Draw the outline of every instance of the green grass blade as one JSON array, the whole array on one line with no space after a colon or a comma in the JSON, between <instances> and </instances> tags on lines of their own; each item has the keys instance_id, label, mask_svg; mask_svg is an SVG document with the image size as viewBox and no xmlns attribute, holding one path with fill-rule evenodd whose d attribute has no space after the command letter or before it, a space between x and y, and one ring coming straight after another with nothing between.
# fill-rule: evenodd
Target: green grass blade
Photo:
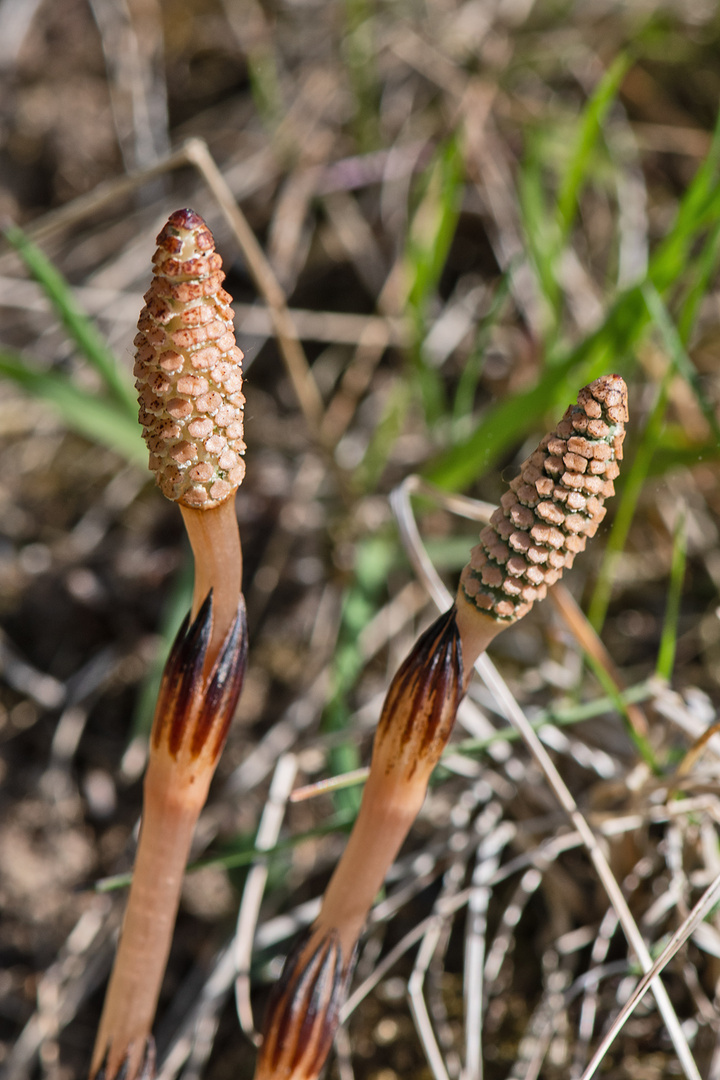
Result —
<instances>
[{"instance_id":1,"label":"green grass blade","mask_svg":"<svg viewBox=\"0 0 720 1080\"><path fill-rule=\"evenodd\" d=\"M625 722L626 733L635 746L644 762L650 767L655 774L660 774L660 769L650 742L647 738L636 731L628 711L628 702L607 671L599 661L589 653L585 653L585 659L603 689L611 701L615 709Z\"/></svg>"},{"instance_id":2,"label":"green grass blade","mask_svg":"<svg viewBox=\"0 0 720 1080\"><path fill-rule=\"evenodd\" d=\"M562 303L562 294L557 275L557 263L562 244L562 238L556 222L548 205L544 189L541 160L534 142L530 139L518 180L518 195L524 231L541 290L548 303L548 319L552 318L554 325L551 332L555 331Z\"/></svg>"},{"instance_id":3,"label":"green grass blade","mask_svg":"<svg viewBox=\"0 0 720 1080\"><path fill-rule=\"evenodd\" d=\"M627 351L619 346L619 334L608 333L587 340L582 347L574 351L559 364L547 370L534 386L505 400L498 402L470 436L462 440L430 464L424 474L431 482L446 489L455 490L466 487L486 471L512 445L527 434L546 413L566 406L575 398L580 387L610 370L623 374L630 367L630 360L618 361Z\"/></svg>"},{"instance_id":4,"label":"green grass blade","mask_svg":"<svg viewBox=\"0 0 720 1080\"><path fill-rule=\"evenodd\" d=\"M348 732L348 740L331 749L329 758L332 774L340 774L354 771L360 764L357 743L348 730L351 713L348 698L356 684L365 663L359 644L359 636L375 614L386 595L388 574L397 556L397 544L387 536L375 535L358 543L356 552L355 581L347 590L344 597L339 635L331 672L331 688L323 714L321 728L325 732ZM357 808L359 804L357 792L340 790L333 796L338 809Z\"/></svg>"},{"instance_id":5,"label":"green grass blade","mask_svg":"<svg viewBox=\"0 0 720 1080\"><path fill-rule=\"evenodd\" d=\"M353 473L352 486L358 494L375 490L382 474L386 467L392 448L402 431L405 420L413 400L413 390L407 380L401 380L393 385L389 391L384 408L384 412L372 435L362 460Z\"/></svg>"},{"instance_id":6,"label":"green grass blade","mask_svg":"<svg viewBox=\"0 0 720 1080\"><path fill-rule=\"evenodd\" d=\"M694 328L701 303L711 286L720 262L720 218L719 216L696 260L693 276L694 280L686 294L678 320L678 331L681 341L687 346Z\"/></svg>"},{"instance_id":7,"label":"green grass blade","mask_svg":"<svg viewBox=\"0 0 720 1080\"><path fill-rule=\"evenodd\" d=\"M634 363L632 353L651 323L642 283L619 296L603 324L556 363L552 364L530 389L496 406L469 437L462 439L432 462L424 475L437 486L453 490L468 486L478 475L482 475L504 452L532 428L541 414L570 400L579 387L610 370L624 375ZM674 258L687 259L694 235L686 232L683 224L682 236L672 236L669 245L661 249L651 263L648 281L660 294L678 281L680 272L674 265ZM713 209L720 215L720 194ZM694 223L701 229L705 223L702 218Z\"/></svg>"},{"instance_id":8,"label":"green grass blade","mask_svg":"<svg viewBox=\"0 0 720 1080\"><path fill-rule=\"evenodd\" d=\"M119 454L132 463L147 466L147 452L139 435L137 421L117 405L81 390L65 375L56 371L37 371L29 367L21 356L5 351L0 351L0 378L9 378L28 393L52 406L56 410L67 427L84 437L107 447Z\"/></svg>"},{"instance_id":9,"label":"green grass blade","mask_svg":"<svg viewBox=\"0 0 720 1080\"><path fill-rule=\"evenodd\" d=\"M677 425L668 424L664 430L662 445L658 447L650 465L649 476L663 476L672 469L691 468L701 462L714 462L720 460L720 445L713 439L701 442L692 442L688 439L684 429Z\"/></svg>"},{"instance_id":10,"label":"green grass blade","mask_svg":"<svg viewBox=\"0 0 720 1080\"><path fill-rule=\"evenodd\" d=\"M413 218L408 235L404 256L404 263L409 283L407 304L409 319L414 331L414 339L410 352L416 382L428 421L434 425L445 413L445 391L439 372L425 354L423 345L431 320L431 308L456 230L462 198L463 162L456 138L451 138L439 151L427 171L425 191Z\"/></svg>"},{"instance_id":11,"label":"green grass blade","mask_svg":"<svg viewBox=\"0 0 720 1080\"><path fill-rule=\"evenodd\" d=\"M656 289L649 283L643 287L643 295L650 315L661 336L663 343L676 371L687 383L695 397L699 406L715 437L716 441L720 443L720 425L717 420L714 407L705 395L696 370L686 351L681 337Z\"/></svg>"},{"instance_id":12,"label":"green grass blade","mask_svg":"<svg viewBox=\"0 0 720 1080\"><path fill-rule=\"evenodd\" d=\"M600 697L591 701L575 705L565 709L551 709L542 712L533 718L531 725L537 732L544 724L551 723L556 726L569 726L613 711L616 706L615 694ZM521 736L517 729L508 726L500 729L492 735L483 739L466 739L449 746L446 753L456 753L473 754L485 752L492 743L503 741L507 742L520 740ZM623 704L639 703L652 698L653 692L649 682L643 682L620 692L619 698Z\"/></svg>"},{"instance_id":13,"label":"green grass blade","mask_svg":"<svg viewBox=\"0 0 720 1080\"><path fill-rule=\"evenodd\" d=\"M461 204L463 173L463 162L456 138L451 138L438 152L428 168L425 192L415 214L409 231L405 253L405 262L409 278L408 301L410 308L425 315L429 299L437 288L457 226Z\"/></svg>"},{"instance_id":14,"label":"green grass blade","mask_svg":"<svg viewBox=\"0 0 720 1080\"><path fill-rule=\"evenodd\" d=\"M684 274L690 262L691 249L696 240L700 230L707 227L714 228L720 216L720 115L719 111L709 152L681 200L675 220L667 236L653 256L649 276L651 281L661 294Z\"/></svg>"},{"instance_id":15,"label":"green grass blade","mask_svg":"<svg viewBox=\"0 0 720 1080\"><path fill-rule=\"evenodd\" d=\"M685 514L680 514L677 521L674 532L670 579L665 616L656 666L656 675L667 682L671 681L675 660L679 617L682 589L685 574L687 547L687 535Z\"/></svg>"},{"instance_id":16,"label":"green grass blade","mask_svg":"<svg viewBox=\"0 0 720 1080\"><path fill-rule=\"evenodd\" d=\"M78 306L67 282L46 256L26 235L18 226L11 226L4 230L5 237L20 255L28 270L40 285L78 349L99 373L119 406L124 409L134 418L137 413L136 395L129 378L122 373L113 354L94 324Z\"/></svg>"},{"instance_id":17,"label":"green grass blade","mask_svg":"<svg viewBox=\"0 0 720 1080\"><path fill-rule=\"evenodd\" d=\"M190 864L187 868L188 873L211 867L222 867L226 869L236 869L251 865L255 860L262 859L269 860L291 851L305 841L322 837L337 832L350 832L356 814L346 811L335 814L330 821L280 842L268 849L258 849L253 846L242 850L220 854ZM132 873L123 873L100 879L94 883L94 890L99 893L106 893L130 886L132 879Z\"/></svg>"},{"instance_id":18,"label":"green grass blade","mask_svg":"<svg viewBox=\"0 0 720 1080\"><path fill-rule=\"evenodd\" d=\"M579 193L586 179L592 172L590 159L601 132L603 123L632 61L627 54L621 54L611 65L603 76L583 113L577 137L559 189L557 205L557 218L561 235L561 246L565 243L573 224L577 211Z\"/></svg>"},{"instance_id":19,"label":"green grass blade","mask_svg":"<svg viewBox=\"0 0 720 1080\"><path fill-rule=\"evenodd\" d=\"M567 403L580 386L611 370L624 375L634 362L633 352L652 322L645 295L646 284L652 286L661 297L696 266L691 251L702 231L715 228L720 217L720 113L709 153L682 199L672 228L651 259L646 280L622 293L615 301L600 327L570 350L555 356L553 348L547 360L547 368L533 387L509 401L498 403L470 436L462 438L436 458L424 473L435 485L454 490L465 487L485 471L510 447L530 431L539 417L549 410Z\"/></svg>"},{"instance_id":20,"label":"green grass blade","mask_svg":"<svg viewBox=\"0 0 720 1080\"><path fill-rule=\"evenodd\" d=\"M457 427L470 420L477 388L483 366L483 352L487 345L491 332L501 313L510 290L511 273L508 269L500 278L488 310L479 323L474 345L460 376L453 406L453 424Z\"/></svg>"}]
</instances>

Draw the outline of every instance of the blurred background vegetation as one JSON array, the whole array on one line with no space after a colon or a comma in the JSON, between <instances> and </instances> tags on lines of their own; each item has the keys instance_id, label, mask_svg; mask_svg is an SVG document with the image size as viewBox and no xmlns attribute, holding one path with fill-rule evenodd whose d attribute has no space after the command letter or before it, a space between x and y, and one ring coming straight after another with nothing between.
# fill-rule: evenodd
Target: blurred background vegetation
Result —
<instances>
[{"instance_id":1,"label":"blurred background vegetation","mask_svg":"<svg viewBox=\"0 0 720 1080\"><path fill-rule=\"evenodd\" d=\"M573 630L546 603L500 639L492 653L594 824L638 814L607 845L648 945L661 943L720 868L716 774L709 751L681 780L673 772L720 702L720 15L712 0L0 0L0 1066L11 1080L84 1076L122 907L122 893L96 891L97 880L128 871L157 671L190 588L177 510L153 488L133 410L133 329L149 279L154 237L174 209L188 204L204 215L216 235L247 361L247 478L238 498L251 636L249 679L198 837L157 1031L164 1076L251 1077L254 1049L239 1031L228 956L247 867L278 754L292 753L300 784L365 765L384 687L432 610L388 508L388 493L412 471L444 489L491 501L581 388L603 372L619 371L630 385L631 424L617 499L567 583L589 617ZM509 737L495 702L480 688L462 718L453 757L436 784L360 957L358 981L447 899L471 889L418 959L416 936L354 1014L330 1075L578 1077L607 1019L638 975L586 858L572 847L542 856L565 823L526 752ZM253 964L259 1010L290 934L307 921L343 843L358 800L357 785L289 806L270 866ZM718 1077L719 923L706 922L667 974L668 991L703 1077ZM198 164L202 139L263 249L302 346L279 344L257 270ZM606 1064L612 1077L654 1078L681 1074L674 1049L649 997ZM418 498L419 531L452 588L478 528L450 512L446 498ZM511 871L490 891L484 1025L471 986L483 940L467 909L481 894L470 886L493 859ZM426 973L427 995L405 1004L405 980ZM590 652L600 632L614 667ZM416 1004L426 999L435 1057Z\"/></svg>"}]
</instances>

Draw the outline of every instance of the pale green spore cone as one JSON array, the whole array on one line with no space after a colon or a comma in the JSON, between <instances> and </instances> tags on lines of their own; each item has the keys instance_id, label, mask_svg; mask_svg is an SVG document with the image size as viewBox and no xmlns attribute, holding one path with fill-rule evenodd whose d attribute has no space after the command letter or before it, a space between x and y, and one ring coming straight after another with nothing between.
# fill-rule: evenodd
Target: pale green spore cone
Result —
<instances>
[{"instance_id":1,"label":"pale green spore cone","mask_svg":"<svg viewBox=\"0 0 720 1080\"><path fill-rule=\"evenodd\" d=\"M555 431L544 438L534 453L526 460L479 539L461 576L459 596L476 610L505 626L524 616L535 601L544 598L548 587L558 581L605 517L604 501L614 494L613 480L618 476L627 417L627 387L619 375L605 375L581 390L576 404L569 407Z\"/></svg>"}]
</instances>

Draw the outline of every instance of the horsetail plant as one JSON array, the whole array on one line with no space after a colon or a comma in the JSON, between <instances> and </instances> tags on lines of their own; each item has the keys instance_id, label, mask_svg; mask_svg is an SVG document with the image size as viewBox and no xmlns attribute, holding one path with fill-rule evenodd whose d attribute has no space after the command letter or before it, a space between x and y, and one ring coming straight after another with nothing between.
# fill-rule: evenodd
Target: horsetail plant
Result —
<instances>
[{"instance_id":1,"label":"horsetail plant","mask_svg":"<svg viewBox=\"0 0 720 1080\"><path fill-rule=\"evenodd\" d=\"M157 238L153 281L139 319L135 371L141 422L150 455L150 466L164 495L179 504L194 555L195 577L192 608L177 636L165 668L153 722L139 842L126 913L89 1072L111 1080L121 1072L124 1080L152 1074L151 1030L170 947L191 840L240 694L247 653L245 605L241 590L242 556L233 496L244 476L242 353L235 344L229 295L221 288L224 277L212 235L200 216L187 208L173 214Z\"/></svg>"},{"instance_id":2,"label":"horsetail plant","mask_svg":"<svg viewBox=\"0 0 720 1080\"><path fill-rule=\"evenodd\" d=\"M583 389L554 432L546 436L522 467L481 536L462 575L454 604L423 633L391 682L376 732L369 775L357 819L343 855L329 883L317 918L291 951L268 1003L255 1080L314 1080L322 1068L336 1029L359 938L372 904L423 803L430 777L449 739L459 703L465 693L475 661L501 631L523 617L572 564L605 516L604 500L614 493L613 481L618 474L627 415L627 390L621 377L608 374Z\"/></svg>"}]
</instances>

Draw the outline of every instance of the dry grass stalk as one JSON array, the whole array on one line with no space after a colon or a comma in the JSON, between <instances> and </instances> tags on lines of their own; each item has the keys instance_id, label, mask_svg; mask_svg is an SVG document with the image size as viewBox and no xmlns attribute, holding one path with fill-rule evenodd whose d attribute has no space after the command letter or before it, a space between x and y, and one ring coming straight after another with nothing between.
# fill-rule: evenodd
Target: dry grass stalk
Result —
<instances>
[{"instance_id":1,"label":"dry grass stalk","mask_svg":"<svg viewBox=\"0 0 720 1080\"><path fill-rule=\"evenodd\" d=\"M498 633L522 617L571 564L605 516L604 500L613 494L627 418L627 390L621 377L609 374L580 391L577 404L569 407L556 430L544 438L520 471L480 539L462 575L455 604L422 635L396 675L386 697L376 735L370 770L358 817L344 853L327 888L318 919L290 954L268 1006L255 1080L311 1080L319 1074L332 1041L359 937L374 899L424 801L429 778L449 738L459 702L465 692L475 661Z\"/></svg>"},{"instance_id":2,"label":"dry grass stalk","mask_svg":"<svg viewBox=\"0 0 720 1080\"><path fill-rule=\"evenodd\" d=\"M121 1072L125 1080L147 1072L150 1033L170 946L184 873L192 838L239 697L247 651L245 607L241 591L242 559L233 497L244 474L242 354L235 344L229 295L222 289L221 261L204 221L190 210L175 212L158 237L154 279L138 324L136 373L142 423L158 485L170 499L179 502L195 558L195 584L192 610L179 632L165 668L152 729L149 763L145 779L142 826L126 915L96 1041L90 1072L111 1080Z\"/></svg>"}]
</instances>

